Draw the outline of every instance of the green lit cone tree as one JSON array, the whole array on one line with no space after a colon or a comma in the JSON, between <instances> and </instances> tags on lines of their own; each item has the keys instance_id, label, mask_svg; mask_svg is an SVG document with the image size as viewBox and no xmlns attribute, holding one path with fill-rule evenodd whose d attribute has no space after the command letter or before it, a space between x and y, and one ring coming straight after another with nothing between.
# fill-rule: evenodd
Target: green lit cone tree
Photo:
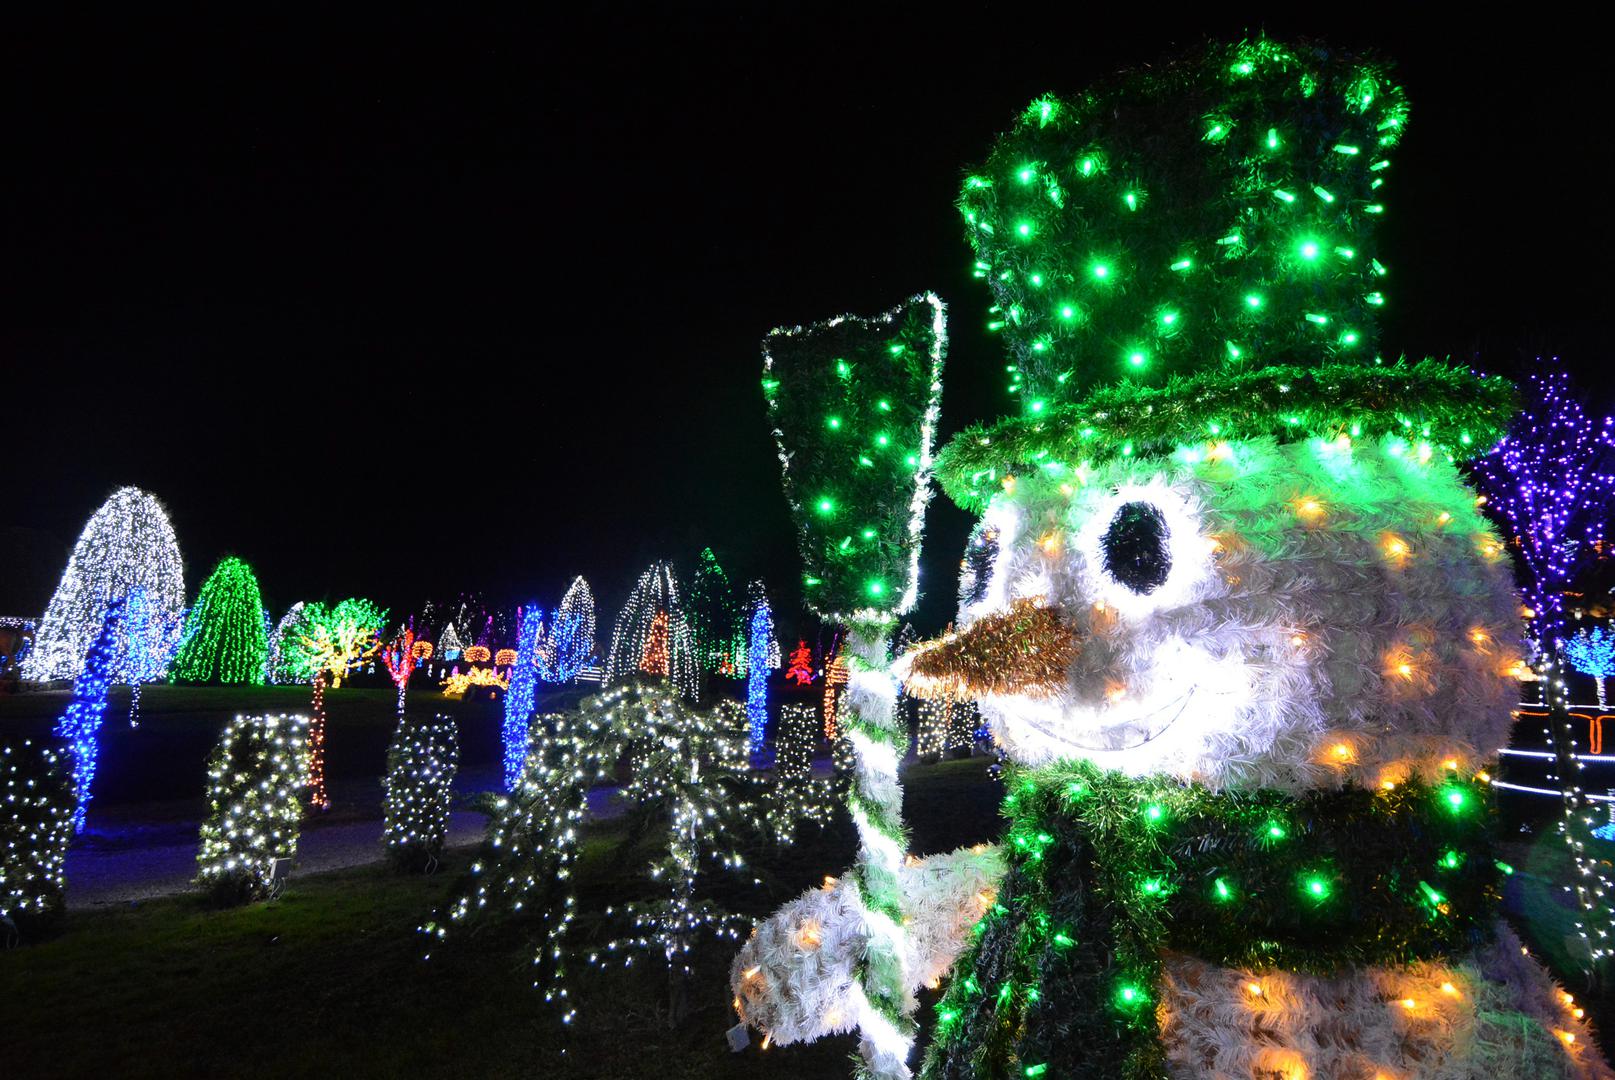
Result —
<instances>
[{"instance_id":1,"label":"green lit cone tree","mask_svg":"<svg viewBox=\"0 0 1615 1080\"><path fill-rule=\"evenodd\" d=\"M172 667L172 679L183 682L263 685L269 645L264 610L257 581L250 565L232 555L221 560L203 586L187 616Z\"/></svg>"},{"instance_id":2,"label":"green lit cone tree","mask_svg":"<svg viewBox=\"0 0 1615 1080\"><path fill-rule=\"evenodd\" d=\"M1492 858L1487 764L1509 733L1522 640L1508 555L1455 464L1495 443L1515 408L1510 384L1440 363L1381 363L1373 314L1388 298L1375 232L1407 106L1383 65L1339 51L1260 40L1211 47L1071 96L1035 100L965 180L959 206L1008 356L1014 416L958 434L939 455L936 476L953 501L981 516L963 557L956 628L903 654L892 670L915 697L976 702L1007 760L1004 834L995 847L902 861L877 887L903 921L894 963L891 932L866 916L868 889L856 876L803 895L759 926L731 969L741 1017L783 1044L858 1029L876 1075L905 1076L913 1061L881 1059L869 1007L936 980L948 981L922 1071L931 1078L1311 1076L1611 1076L1585 1026L1495 914L1503 868ZM851 800L854 818L887 824L862 745ZM900 860L902 834L892 831L883 850Z\"/></svg>"}]
</instances>

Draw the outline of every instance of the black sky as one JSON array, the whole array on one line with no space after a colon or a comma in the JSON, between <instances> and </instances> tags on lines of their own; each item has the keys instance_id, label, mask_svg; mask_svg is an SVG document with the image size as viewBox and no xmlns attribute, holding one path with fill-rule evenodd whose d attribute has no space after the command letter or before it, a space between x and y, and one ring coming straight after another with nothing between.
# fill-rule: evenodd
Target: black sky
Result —
<instances>
[{"instance_id":1,"label":"black sky","mask_svg":"<svg viewBox=\"0 0 1615 1080\"><path fill-rule=\"evenodd\" d=\"M180 15L7 26L0 42L0 462L0 614L41 611L80 524L115 485L137 483L170 506L193 588L224 552L253 561L272 607L307 598L371 595L401 611L462 588L551 603L576 572L614 602L652 557L689 558L709 542L738 576L766 575L788 605L796 564L758 387L758 340L769 328L850 311L873 313L928 287L952 305L945 430L1008 411L953 198L961 171L1029 99L1212 37L1303 34L1391 56L1413 104L1381 235L1395 284L1383 322L1386 350L1462 358L1504 372L1536 352L1561 353L1604 406L1611 269L1609 90L1601 36L1590 26L1522 20L1422 27L1380 18L1176 17L1169 8L978 5L826 8L776 4L500 18L412 17L339 25L312 14L250 24L201 23ZM926 623L945 619L966 518L939 499L928 530Z\"/></svg>"}]
</instances>

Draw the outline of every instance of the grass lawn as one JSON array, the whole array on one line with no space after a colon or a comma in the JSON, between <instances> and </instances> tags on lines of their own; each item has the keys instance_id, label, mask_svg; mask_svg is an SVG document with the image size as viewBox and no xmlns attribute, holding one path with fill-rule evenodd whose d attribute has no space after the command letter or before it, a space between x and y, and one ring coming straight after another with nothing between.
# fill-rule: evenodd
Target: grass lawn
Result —
<instances>
[{"instance_id":1,"label":"grass lawn","mask_svg":"<svg viewBox=\"0 0 1615 1080\"><path fill-rule=\"evenodd\" d=\"M448 894L471 854L461 850L435 877L399 876L375 866L294 880L279 901L215 911L193 897L169 898L119 910L71 915L60 936L0 956L5 1038L0 1060L8 1077L99 1076L399 1076L756 1077L757 1051L729 1054L721 1035L734 1021L726 982L733 943L709 943L696 952L691 1014L676 1028L666 1023L666 974L655 956L643 956L631 971L582 971L572 979L582 1015L572 1029L563 1029L530 982L525 925L514 920L438 944L425 962L415 928ZM991 836L998 787L984 777L985 759L915 769L910 777L911 811L936 810L916 823L916 846L933 851ZM751 868L763 882L724 897L730 904L762 915L851 860L852 832L839 823L824 830L807 827L801 843ZM579 898L586 911L629 891L642 853L622 851L627 826L620 819L594 828L580 867ZM766 1075L782 1079L847 1075L851 1037L807 1046L769 1049Z\"/></svg>"}]
</instances>

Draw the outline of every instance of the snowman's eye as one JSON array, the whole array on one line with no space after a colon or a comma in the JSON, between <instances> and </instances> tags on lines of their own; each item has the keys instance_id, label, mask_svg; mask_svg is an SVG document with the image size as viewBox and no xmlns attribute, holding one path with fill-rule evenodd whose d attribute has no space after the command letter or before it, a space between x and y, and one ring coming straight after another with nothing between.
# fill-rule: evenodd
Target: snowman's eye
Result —
<instances>
[{"instance_id":1,"label":"snowman's eye","mask_svg":"<svg viewBox=\"0 0 1615 1080\"><path fill-rule=\"evenodd\" d=\"M1132 501L1118 508L1100 541L1104 570L1134 593L1142 595L1153 592L1168 580L1172 565L1169 543L1170 534L1165 517L1157 507L1148 502Z\"/></svg>"},{"instance_id":2,"label":"snowman's eye","mask_svg":"<svg viewBox=\"0 0 1615 1080\"><path fill-rule=\"evenodd\" d=\"M982 522L977 524L968 540L962 562L959 589L959 604L961 608L978 603L985 597L1000 550L1000 534L997 527Z\"/></svg>"}]
</instances>

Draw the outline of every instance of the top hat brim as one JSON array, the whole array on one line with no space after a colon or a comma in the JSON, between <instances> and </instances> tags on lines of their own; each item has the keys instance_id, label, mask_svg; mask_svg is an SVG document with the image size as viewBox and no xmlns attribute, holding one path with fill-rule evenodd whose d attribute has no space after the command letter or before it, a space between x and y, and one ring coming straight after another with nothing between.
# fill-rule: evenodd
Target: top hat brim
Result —
<instances>
[{"instance_id":1,"label":"top hat brim","mask_svg":"<svg viewBox=\"0 0 1615 1080\"><path fill-rule=\"evenodd\" d=\"M1458 461L1487 452L1501 438L1517 408L1515 389L1509 380L1428 359L1419 362L1369 365L1269 366L1238 374L1218 371L1177 378L1163 386L1113 385L1099 388L1077 403L1045 406L1039 412L961 431L939 454L935 474L947 496L964 509L980 513L1009 478L1034 472L1054 475L1117 458L1167 452L1185 445L1264 437L1280 440L1399 437Z\"/></svg>"}]
</instances>

